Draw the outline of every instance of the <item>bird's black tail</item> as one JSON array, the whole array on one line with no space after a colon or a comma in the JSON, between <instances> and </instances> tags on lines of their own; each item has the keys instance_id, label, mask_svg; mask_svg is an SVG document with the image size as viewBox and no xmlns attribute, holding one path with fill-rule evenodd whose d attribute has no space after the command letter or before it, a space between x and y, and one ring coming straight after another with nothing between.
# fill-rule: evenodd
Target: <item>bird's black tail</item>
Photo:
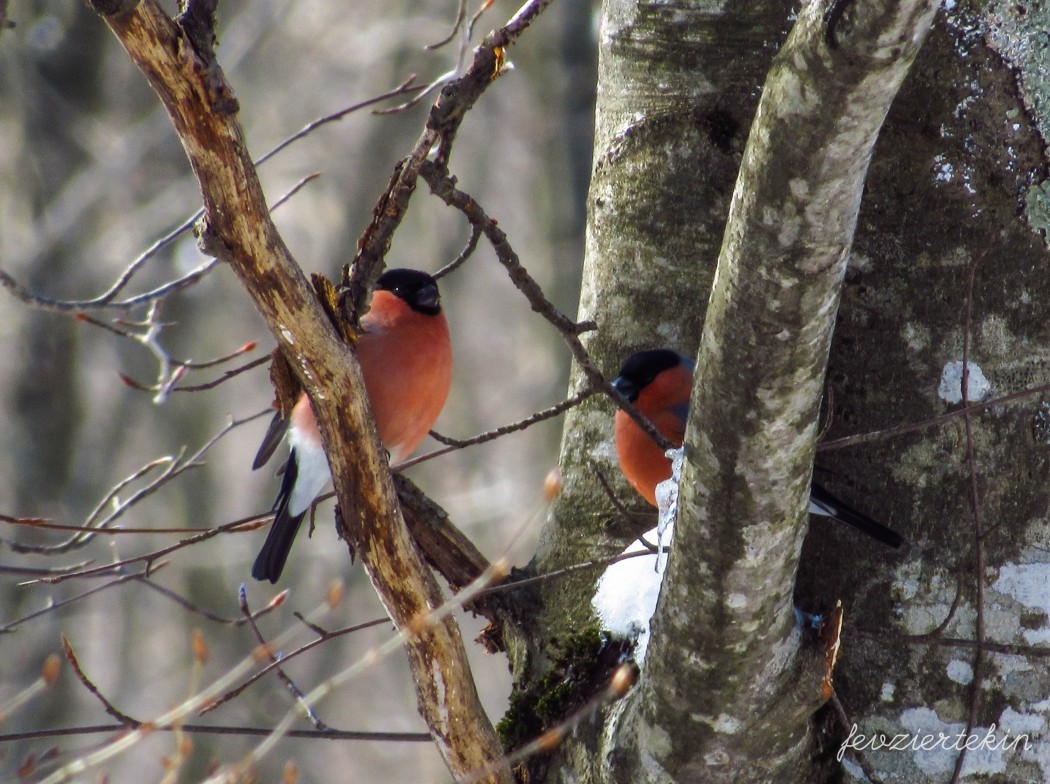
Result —
<instances>
[{"instance_id":1,"label":"bird's black tail","mask_svg":"<svg viewBox=\"0 0 1050 784\"><path fill-rule=\"evenodd\" d=\"M899 548L904 541L901 535L849 506L833 496L827 490L815 483L811 485L810 502L810 514L825 516L846 524L879 541L893 548Z\"/></svg>"},{"instance_id":2,"label":"bird's black tail","mask_svg":"<svg viewBox=\"0 0 1050 784\"><path fill-rule=\"evenodd\" d=\"M253 565L252 577L261 581L267 580L274 584L278 581L285 565L293 543L305 514L292 515L289 510L290 497L298 474L298 469L295 452L293 449L286 465L280 491L274 505L275 518L264 543Z\"/></svg>"}]
</instances>

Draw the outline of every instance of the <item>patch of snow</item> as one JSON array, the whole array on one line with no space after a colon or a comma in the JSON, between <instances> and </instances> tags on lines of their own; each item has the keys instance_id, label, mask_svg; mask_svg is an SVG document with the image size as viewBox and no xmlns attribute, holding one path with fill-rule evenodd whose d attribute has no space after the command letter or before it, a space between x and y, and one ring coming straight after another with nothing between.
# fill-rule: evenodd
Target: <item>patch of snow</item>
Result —
<instances>
[{"instance_id":1,"label":"patch of snow","mask_svg":"<svg viewBox=\"0 0 1050 784\"><path fill-rule=\"evenodd\" d=\"M962 390L963 362L959 360L954 360L946 363L942 371L938 392L941 399L948 403L954 404L962 402ZM967 398L970 403L979 402L988 398L992 392L992 388L981 368L974 361L968 361L968 371Z\"/></svg>"}]
</instances>

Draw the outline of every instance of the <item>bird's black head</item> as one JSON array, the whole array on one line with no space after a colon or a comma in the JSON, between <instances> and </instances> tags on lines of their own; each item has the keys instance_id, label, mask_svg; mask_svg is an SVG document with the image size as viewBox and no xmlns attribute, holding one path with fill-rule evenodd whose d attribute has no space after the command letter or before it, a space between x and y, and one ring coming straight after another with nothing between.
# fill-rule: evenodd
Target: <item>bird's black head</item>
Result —
<instances>
[{"instance_id":1,"label":"bird's black head","mask_svg":"<svg viewBox=\"0 0 1050 784\"><path fill-rule=\"evenodd\" d=\"M689 360L676 352L668 349L655 349L637 352L626 360L612 384L622 394L631 402L635 402L642 390L655 380L659 374Z\"/></svg>"},{"instance_id":2,"label":"bird's black head","mask_svg":"<svg viewBox=\"0 0 1050 784\"><path fill-rule=\"evenodd\" d=\"M375 289L388 291L405 301L413 310L428 315L438 315L441 311L440 296L436 280L429 274L416 270L400 268L387 270L377 281Z\"/></svg>"}]
</instances>

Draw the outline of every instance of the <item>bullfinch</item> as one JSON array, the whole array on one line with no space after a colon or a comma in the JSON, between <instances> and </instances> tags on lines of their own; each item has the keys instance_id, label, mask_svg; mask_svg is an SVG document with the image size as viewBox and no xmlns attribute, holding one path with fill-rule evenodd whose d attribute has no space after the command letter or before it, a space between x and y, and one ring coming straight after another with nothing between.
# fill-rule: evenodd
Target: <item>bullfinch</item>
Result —
<instances>
[{"instance_id":1,"label":"bullfinch","mask_svg":"<svg viewBox=\"0 0 1050 784\"><path fill-rule=\"evenodd\" d=\"M670 350L657 349L635 353L626 360L613 383L614 387L639 409L668 440L679 447L683 442L695 366L693 359ZM657 484L671 477L671 465L663 451L627 413L618 409L615 416L615 443L620 467L629 484L652 505L656 506L655 490ZM828 517L847 524L891 547L898 548L903 541L900 535L838 500L817 484L811 484L809 514Z\"/></svg>"},{"instance_id":2,"label":"bullfinch","mask_svg":"<svg viewBox=\"0 0 1050 784\"><path fill-rule=\"evenodd\" d=\"M391 269L378 278L368 313L360 319L361 333L356 343L356 353L380 439L388 451L391 465L405 460L424 439L442 409L451 387L452 356L448 324L441 308L436 280L424 272L407 269ZM302 392L288 418L276 414L254 460L253 470L267 462L286 433L290 449L279 493L273 507L276 516L251 571L253 578L277 583L305 513L330 480L329 467L310 399Z\"/></svg>"}]
</instances>

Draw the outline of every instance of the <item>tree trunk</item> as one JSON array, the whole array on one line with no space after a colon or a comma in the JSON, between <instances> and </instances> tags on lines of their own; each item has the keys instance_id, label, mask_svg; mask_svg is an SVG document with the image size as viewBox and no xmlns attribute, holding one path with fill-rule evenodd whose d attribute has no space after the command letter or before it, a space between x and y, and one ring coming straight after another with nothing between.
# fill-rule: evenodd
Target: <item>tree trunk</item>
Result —
<instances>
[{"instance_id":1,"label":"tree trunk","mask_svg":"<svg viewBox=\"0 0 1050 784\"><path fill-rule=\"evenodd\" d=\"M1042 243L1015 215L1022 204L1042 207L1041 191L1025 189L1045 166L1037 133L1027 123L1035 110L1019 102L1008 68L981 44L972 17L942 17L878 143L853 248L835 245L850 211L840 197L799 197L803 226L820 212L831 238L825 251L840 277L850 257L828 374L826 451L818 458L818 477L846 499L904 534L909 543L898 553L858 540L855 532L813 523L798 562L788 507L796 508L805 484L766 520L789 520L778 545L754 539L747 506L711 504L711 499L740 492L735 476L773 488L793 449L771 441L753 459L726 463L719 449L739 431L708 429L719 420L732 425L734 404L762 417L768 397L733 397L723 385L728 377L765 374L763 349L723 356L727 344L705 341L699 375L721 360L729 371L694 396L689 443L720 458L706 463L691 452L683 489L686 519L707 521L691 536L681 517L646 668L634 694L533 768L534 775L590 781L823 780L842 775L835 757L854 720L862 733L971 732L980 739L991 724L1008 733L1030 732L1031 749L963 759L956 750L884 751L874 757L882 774L895 781L944 780L954 766L1041 781L1034 735L1047 729L1035 706L1049 692L1045 680L989 667L1002 654L973 654L974 640L1023 646L1014 652L1037 662L1031 644L1045 639L1045 561L1037 547L1045 544L1046 441L1036 397L972 417L973 475L964 420L832 451L834 438L924 420L958 408L937 393L944 365L968 352L1002 395L1044 382L1044 323L1034 310L1046 285ZM599 320L588 347L611 375L630 351L661 345L694 354L729 195L756 95L789 9L751 3L746 9L678 11L607 2L601 38L596 147L581 317ZM621 481L611 446L611 406L595 398L567 419L562 455L563 489L534 565L539 573L615 553L655 519ZM846 715L821 712L819 733L791 730L792 712L811 714L796 665L806 659L791 636L790 605L764 614L780 625L743 624L719 596L734 586L786 602L797 565L794 603L806 611L825 611L841 598L845 607L844 652L833 682ZM594 623L589 602L599 571L544 582L536 648L519 663L518 684L535 684ZM741 332L781 336L771 293L739 309L740 291L731 286L704 341ZM852 47L870 6L831 2L820 7L828 51ZM750 681L776 715L777 727L734 711L723 682ZM798 157L834 154L832 130L844 116L836 105L810 131L795 136ZM781 549L780 572L733 570L742 539L763 558ZM793 226L785 207L797 193L788 187L784 200L760 202L751 209L782 233ZM625 522L600 490L599 471L641 520ZM798 405L793 426L804 443L818 427L815 406ZM812 256L785 256L776 285L814 262ZM738 200L769 196L768 181L738 183ZM837 303L835 296L801 303L817 323ZM764 228L761 219L725 242L723 256ZM853 64L841 60L809 86L818 92ZM794 153L789 145L777 153L777 166L792 169ZM744 652L731 667L719 656L735 646ZM1012 23L997 26L1023 40L1014 8ZM922 39L919 21L901 48ZM948 617L936 639L918 639ZM819 339L802 318L794 329ZM974 694L983 674L996 682ZM999 40L1000 51L1029 55ZM754 292L753 277L734 282ZM716 522L727 507L736 519ZM981 101L969 96L980 79ZM725 726L747 728L734 738ZM783 371L800 365L785 356ZM967 271L976 270L971 297Z\"/></svg>"}]
</instances>

